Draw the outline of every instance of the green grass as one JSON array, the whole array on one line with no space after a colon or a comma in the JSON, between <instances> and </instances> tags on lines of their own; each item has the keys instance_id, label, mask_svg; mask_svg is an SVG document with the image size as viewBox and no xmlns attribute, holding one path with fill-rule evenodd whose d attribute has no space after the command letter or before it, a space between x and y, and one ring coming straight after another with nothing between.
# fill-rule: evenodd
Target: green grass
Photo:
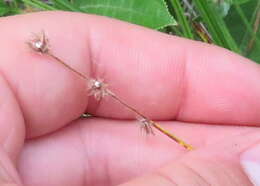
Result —
<instances>
[{"instance_id":1,"label":"green grass","mask_svg":"<svg viewBox=\"0 0 260 186\"><path fill-rule=\"evenodd\" d=\"M260 20L260 0L49 0L48 2L39 0L12 0L8 3L4 0L0 0L0 16L5 16L24 13L30 11L55 10L61 10L72 11L102 15L115 18L144 26L150 28L159 30L168 33L191 39L212 43L228 49L260 63L260 29L258 29Z\"/></svg>"}]
</instances>

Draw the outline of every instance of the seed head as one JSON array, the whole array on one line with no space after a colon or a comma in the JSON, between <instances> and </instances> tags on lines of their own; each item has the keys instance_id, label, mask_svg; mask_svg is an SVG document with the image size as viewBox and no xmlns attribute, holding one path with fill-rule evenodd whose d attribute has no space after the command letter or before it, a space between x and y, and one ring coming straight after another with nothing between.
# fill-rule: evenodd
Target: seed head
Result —
<instances>
[{"instance_id":1,"label":"seed head","mask_svg":"<svg viewBox=\"0 0 260 186\"><path fill-rule=\"evenodd\" d=\"M149 135L150 134L154 135L154 132L152 128L152 124L151 121L143 117L141 117L139 118L138 116L137 120L139 121L141 128L141 130L145 132L145 133Z\"/></svg>"},{"instance_id":2,"label":"seed head","mask_svg":"<svg viewBox=\"0 0 260 186\"><path fill-rule=\"evenodd\" d=\"M104 80L90 79L88 82L89 96L95 96L93 97L97 100L101 100L104 97L108 95L108 90L107 86L108 86L107 84L102 81Z\"/></svg>"},{"instance_id":3,"label":"seed head","mask_svg":"<svg viewBox=\"0 0 260 186\"><path fill-rule=\"evenodd\" d=\"M37 52L44 53L42 54L47 53L48 53L50 48L49 44L48 39L43 31L41 33L37 34L34 35L32 39L27 42L30 48Z\"/></svg>"}]
</instances>

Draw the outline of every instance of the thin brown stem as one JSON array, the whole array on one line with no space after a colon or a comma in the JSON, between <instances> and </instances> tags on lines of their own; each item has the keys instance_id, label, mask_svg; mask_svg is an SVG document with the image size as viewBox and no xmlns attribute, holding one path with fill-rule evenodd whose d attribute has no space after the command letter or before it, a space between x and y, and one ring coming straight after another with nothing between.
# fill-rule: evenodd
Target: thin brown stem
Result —
<instances>
[{"instance_id":1,"label":"thin brown stem","mask_svg":"<svg viewBox=\"0 0 260 186\"><path fill-rule=\"evenodd\" d=\"M129 105L118 97L112 92L109 90L107 90L107 95L108 95L125 107L138 116L144 119L150 123L153 127L167 136L182 146L189 150L192 150L193 148L193 147L169 132L161 127L159 124L154 121L151 120L134 108ZM61 64L85 80L91 80L83 74L79 72L69 65L59 58L53 54L49 52L46 53L46 55L54 59Z\"/></svg>"},{"instance_id":2,"label":"thin brown stem","mask_svg":"<svg viewBox=\"0 0 260 186\"><path fill-rule=\"evenodd\" d=\"M117 101L126 107L131 111L135 113L137 115L147 120L151 123L153 127L167 136L185 148L189 150L193 150L193 147L182 140L169 132L163 128L157 123L154 121L149 119L141 113L134 108L129 105L119 98L113 93L109 91L108 94Z\"/></svg>"},{"instance_id":3,"label":"thin brown stem","mask_svg":"<svg viewBox=\"0 0 260 186\"><path fill-rule=\"evenodd\" d=\"M253 33L256 34L257 34L258 30L259 30L260 18L260 10L259 8L260 6L258 6L255 20L254 24ZM250 40L247 47L247 52L251 50L253 48L255 41L256 37L254 35Z\"/></svg>"},{"instance_id":4,"label":"thin brown stem","mask_svg":"<svg viewBox=\"0 0 260 186\"><path fill-rule=\"evenodd\" d=\"M83 74L79 72L69 65L62 60L56 56L49 52L45 54L47 55L54 59L58 62L65 66L67 68L75 73L83 79L85 80L89 80L89 78L88 78Z\"/></svg>"},{"instance_id":5,"label":"thin brown stem","mask_svg":"<svg viewBox=\"0 0 260 186\"><path fill-rule=\"evenodd\" d=\"M156 128L156 129L164 134L179 144L185 148L189 150L193 150L194 149L193 147L182 140L174 135L163 128L157 123L151 120L152 123L154 128Z\"/></svg>"},{"instance_id":6,"label":"thin brown stem","mask_svg":"<svg viewBox=\"0 0 260 186\"><path fill-rule=\"evenodd\" d=\"M108 93L110 96L121 104L123 105L131 111L138 115L139 116L145 119L149 119L137 110L129 105L119 98L113 93L110 91L108 91Z\"/></svg>"}]
</instances>

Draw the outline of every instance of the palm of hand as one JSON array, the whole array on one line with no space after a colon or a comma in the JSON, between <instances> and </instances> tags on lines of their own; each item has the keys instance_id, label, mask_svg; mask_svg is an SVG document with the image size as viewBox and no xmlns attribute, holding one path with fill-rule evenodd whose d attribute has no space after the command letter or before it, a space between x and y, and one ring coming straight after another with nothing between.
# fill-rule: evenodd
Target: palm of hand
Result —
<instances>
[{"instance_id":1,"label":"palm of hand","mask_svg":"<svg viewBox=\"0 0 260 186\"><path fill-rule=\"evenodd\" d=\"M1 68L3 74L1 96L7 98L2 102L1 143L4 149L1 155L5 160L7 154L13 163L18 158L19 176L12 167L12 179L21 179L29 185L115 185L126 181L135 176L142 175L164 166L149 177L150 183L159 183L164 186L176 183L181 185L217 183L221 185L238 182L242 185L250 185L248 178L244 175L237 161L240 153L259 141L259 129L251 127L223 126L226 124L259 126L260 117L257 113L260 107L260 89L255 80L259 75L259 66L225 50L177 38L173 38L159 33L102 18L63 13L41 13L37 14L2 19L1 28L4 28L0 37L4 44L0 46L3 52L1 56ZM105 79L116 93L130 104L143 111L154 119L161 120L169 130L196 146L196 151L188 152L162 135L145 137L141 136L135 121L124 120L133 118L128 111L110 99L104 99L98 104L86 96L86 83L69 71L48 58L31 53L21 40L29 35L28 30L37 32L40 26L47 30L53 46L52 50L76 68L87 74L91 74L92 66L98 66L94 73L101 74L98 69L105 69ZM104 118L81 119L74 121L86 110ZM149 185L149 181L141 179L125 185ZM90 29L81 25L86 21L93 27L94 34L90 34ZM58 20L65 34L60 34L60 27L55 25ZM212 178L212 172L219 172L217 179ZM52 19L56 16L55 21L40 19L46 16ZM103 28L115 27L118 33ZM13 25L21 27L19 31L12 29ZM17 45L11 44L9 34ZM76 35L74 31L77 27L81 28ZM67 21L67 17L78 22ZM24 133L27 139L23 145ZM222 125L205 125L209 123ZM6 166L12 166L9 161ZM88 45L81 42L88 41ZM157 48L164 45L163 49ZM29 28L25 26L29 23Z\"/></svg>"}]
</instances>

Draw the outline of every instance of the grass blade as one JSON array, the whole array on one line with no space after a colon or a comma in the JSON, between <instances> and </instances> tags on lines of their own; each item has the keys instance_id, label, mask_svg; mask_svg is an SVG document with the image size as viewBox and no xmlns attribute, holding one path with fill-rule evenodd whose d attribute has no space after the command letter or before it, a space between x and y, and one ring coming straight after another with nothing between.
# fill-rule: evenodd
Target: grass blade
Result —
<instances>
[{"instance_id":1,"label":"grass blade","mask_svg":"<svg viewBox=\"0 0 260 186\"><path fill-rule=\"evenodd\" d=\"M180 0L170 0L172 7L177 18L177 21L179 25L180 25L183 31L183 36L187 38L193 39L194 38L193 34L192 29L185 15L185 13L183 7L181 5Z\"/></svg>"},{"instance_id":2,"label":"grass blade","mask_svg":"<svg viewBox=\"0 0 260 186\"><path fill-rule=\"evenodd\" d=\"M260 1L259 1L256 6L255 10L250 21L250 23L248 20L246 16L241 7L237 4L236 3L235 8L237 12L241 18L243 22L247 28L247 30L245 34L244 35L243 39L241 43L240 48L243 52L245 55L249 52L248 50L253 47L251 46L254 41L255 41L258 46L260 47L260 38L258 37L257 36L258 27L257 25L256 29L251 28L254 26L254 22L257 21L257 15L259 14L260 8ZM251 39L250 37L251 35Z\"/></svg>"},{"instance_id":3,"label":"grass blade","mask_svg":"<svg viewBox=\"0 0 260 186\"><path fill-rule=\"evenodd\" d=\"M66 0L53 0L54 6L60 9L72 11L77 12L83 12L79 9L81 8L77 8L71 4L71 3Z\"/></svg>"},{"instance_id":4,"label":"grass blade","mask_svg":"<svg viewBox=\"0 0 260 186\"><path fill-rule=\"evenodd\" d=\"M57 9L49 5L38 0L23 0L24 4L27 5L43 10L57 10Z\"/></svg>"},{"instance_id":5,"label":"grass blade","mask_svg":"<svg viewBox=\"0 0 260 186\"><path fill-rule=\"evenodd\" d=\"M235 52L240 53L240 50L229 31L223 19L222 18L216 11L208 1L202 0L195 0L194 3L197 9L201 16L203 21L207 26L214 42L216 44L231 50Z\"/></svg>"}]
</instances>

